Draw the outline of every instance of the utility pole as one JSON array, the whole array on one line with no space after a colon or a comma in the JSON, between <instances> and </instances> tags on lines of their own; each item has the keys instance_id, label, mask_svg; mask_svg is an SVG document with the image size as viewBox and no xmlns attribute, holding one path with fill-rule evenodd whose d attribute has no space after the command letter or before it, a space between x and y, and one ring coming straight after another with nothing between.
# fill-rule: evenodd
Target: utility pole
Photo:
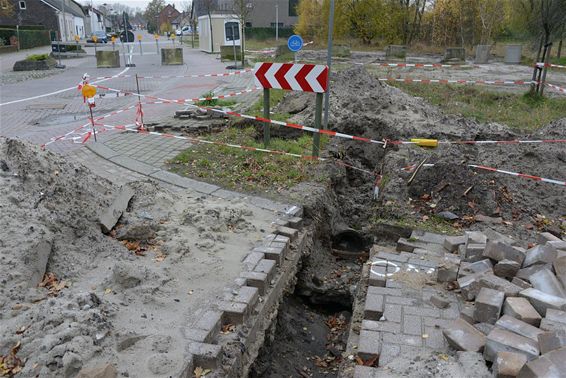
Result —
<instances>
[{"instance_id":1,"label":"utility pole","mask_svg":"<svg viewBox=\"0 0 566 378\"><path fill-rule=\"evenodd\" d=\"M327 62L328 70L327 85L327 89L325 94L324 105L325 113L324 111L323 129L328 129L329 107L330 79L331 71L332 54L333 34L334 15L335 5L335 0L330 0L330 8L328 28L328 41Z\"/></svg>"},{"instance_id":2,"label":"utility pole","mask_svg":"<svg viewBox=\"0 0 566 378\"><path fill-rule=\"evenodd\" d=\"M276 17L275 27L276 29L276 41L278 41L279 37L278 29L279 19L279 5L277 4L275 5Z\"/></svg>"}]
</instances>

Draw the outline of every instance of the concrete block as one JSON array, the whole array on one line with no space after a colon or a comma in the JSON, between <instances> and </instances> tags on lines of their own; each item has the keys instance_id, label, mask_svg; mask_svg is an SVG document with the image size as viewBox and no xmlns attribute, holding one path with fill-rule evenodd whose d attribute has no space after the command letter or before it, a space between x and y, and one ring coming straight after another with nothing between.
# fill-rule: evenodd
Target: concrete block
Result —
<instances>
[{"instance_id":1,"label":"concrete block","mask_svg":"<svg viewBox=\"0 0 566 378\"><path fill-rule=\"evenodd\" d=\"M276 263L274 260L268 259L261 259L254 269L254 273L255 272L263 273L267 275L267 281L271 283L271 281L275 275L276 271Z\"/></svg>"},{"instance_id":2,"label":"concrete block","mask_svg":"<svg viewBox=\"0 0 566 378\"><path fill-rule=\"evenodd\" d=\"M552 269L552 265L550 264L536 264L529 267L520 269L517 273L515 277L528 281L529 281L530 276L536 272L543 269Z\"/></svg>"},{"instance_id":3,"label":"concrete block","mask_svg":"<svg viewBox=\"0 0 566 378\"><path fill-rule=\"evenodd\" d=\"M459 265L445 258L442 263L437 267L437 282L452 282L458 280L458 275Z\"/></svg>"},{"instance_id":4,"label":"concrete block","mask_svg":"<svg viewBox=\"0 0 566 378\"><path fill-rule=\"evenodd\" d=\"M449 345L458 350L463 351L481 352L483 350L487 337L463 319L459 318L449 323L443 331L443 333Z\"/></svg>"},{"instance_id":5,"label":"concrete block","mask_svg":"<svg viewBox=\"0 0 566 378\"><path fill-rule=\"evenodd\" d=\"M483 334L487 336L493 329L495 326L494 324L484 323L486 322L482 322L480 323L476 323L472 325Z\"/></svg>"},{"instance_id":6,"label":"concrete block","mask_svg":"<svg viewBox=\"0 0 566 378\"><path fill-rule=\"evenodd\" d=\"M373 320L379 321L382 316L384 311L384 299L383 295L374 295L367 293L364 308L364 319Z\"/></svg>"},{"instance_id":7,"label":"concrete block","mask_svg":"<svg viewBox=\"0 0 566 378\"><path fill-rule=\"evenodd\" d=\"M437 244L442 245L444 245L447 236L443 235L437 234L420 230L413 230L411 234L410 239L415 239L421 242Z\"/></svg>"},{"instance_id":8,"label":"concrete block","mask_svg":"<svg viewBox=\"0 0 566 378\"><path fill-rule=\"evenodd\" d=\"M223 312L222 320L223 324L232 324L236 325L243 324L247 319L249 313L248 311L248 307L245 303L233 302L224 301L219 304L219 310Z\"/></svg>"},{"instance_id":9,"label":"concrete block","mask_svg":"<svg viewBox=\"0 0 566 378\"><path fill-rule=\"evenodd\" d=\"M544 244L549 241L562 241L561 239L554 235L548 232L538 233L537 240L538 244Z\"/></svg>"},{"instance_id":10,"label":"concrete block","mask_svg":"<svg viewBox=\"0 0 566 378\"><path fill-rule=\"evenodd\" d=\"M118 50L113 51L97 50L96 53L97 68L116 68L120 67L120 56Z\"/></svg>"},{"instance_id":11,"label":"concrete block","mask_svg":"<svg viewBox=\"0 0 566 378\"><path fill-rule=\"evenodd\" d=\"M475 306L471 304L467 305L464 305L460 313L460 318L461 318L470 324L474 324L473 314L475 310Z\"/></svg>"},{"instance_id":12,"label":"concrete block","mask_svg":"<svg viewBox=\"0 0 566 378\"><path fill-rule=\"evenodd\" d=\"M566 324L560 322L552 321L544 317L541 321L539 328L545 331L549 331L566 330Z\"/></svg>"},{"instance_id":13,"label":"concrete block","mask_svg":"<svg viewBox=\"0 0 566 378\"><path fill-rule=\"evenodd\" d=\"M475 303L474 320L477 322L484 322L494 324L498 320L505 297L504 292L482 287L476 297Z\"/></svg>"},{"instance_id":14,"label":"concrete block","mask_svg":"<svg viewBox=\"0 0 566 378\"><path fill-rule=\"evenodd\" d=\"M511 283L512 283L522 288L523 289L532 288L532 285L528 282L527 281L517 277L513 277L511 281Z\"/></svg>"},{"instance_id":15,"label":"concrete block","mask_svg":"<svg viewBox=\"0 0 566 378\"><path fill-rule=\"evenodd\" d=\"M535 264L552 264L556 260L557 256L557 250L550 245L547 244L543 245L538 245L528 250L527 249L526 257L523 263L523 267L528 267Z\"/></svg>"},{"instance_id":16,"label":"concrete block","mask_svg":"<svg viewBox=\"0 0 566 378\"><path fill-rule=\"evenodd\" d=\"M468 236L464 235L462 236L451 236L445 237L443 245L446 250L453 253L458 250L459 245L465 245Z\"/></svg>"},{"instance_id":17,"label":"concrete block","mask_svg":"<svg viewBox=\"0 0 566 378\"><path fill-rule=\"evenodd\" d=\"M291 241L294 241L298 236L298 230L297 230L293 228L280 226L276 228L276 234L281 235L288 237Z\"/></svg>"},{"instance_id":18,"label":"concrete block","mask_svg":"<svg viewBox=\"0 0 566 378\"><path fill-rule=\"evenodd\" d=\"M469 246L471 244L481 244L485 245L487 242L487 237L484 233L477 231L466 231L465 233L466 237L467 235L466 246Z\"/></svg>"},{"instance_id":19,"label":"concrete block","mask_svg":"<svg viewBox=\"0 0 566 378\"><path fill-rule=\"evenodd\" d=\"M134 190L127 186L123 186L109 208L105 209L99 216L99 222L103 233L109 233L114 227L123 213L127 208L130 201L134 194Z\"/></svg>"},{"instance_id":20,"label":"concrete block","mask_svg":"<svg viewBox=\"0 0 566 378\"><path fill-rule=\"evenodd\" d=\"M565 288L566 288L566 256L564 257L560 257L555 260L553 264L554 269L556 273L556 275L558 279Z\"/></svg>"},{"instance_id":21,"label":"concrete block","mask_svg":"<svg viewBox=\"0 0 566 378\"><path fill-rule=\"evenodd\" d=\"M538 340L541 354L544 354L554 350L566 347L566 330L562 329L561 330L557 330L549 332L541 332L538 336Z\"/></svg>"},{"instance_id":22,"label":"concrete block","mask_svg":"<svg viewBox=\"0 0 566 378\"><path fill-rule=\"evenodd\" d=\"M269 286L269 281L267 277L267 274L259 272L243 272L239 275L246 280L245 283L247 286L256 287L258 290L260 295L264 296Z\"/></svg>"},{"instance_id":23,"label":"concrete block","mask_svg":"<svg viewBox=\"0 0 566 378\"><path fill-rule=\"evenodd\" d=\"M506 259L499 262L494 266L493 270L495 275L501 277L510 279L513 278L521 267L521 266L518 262L511 260L506 260Z\"/></svg>"},{"instance_id":24,"label":"concrete block","mask_svg":"<svg viewBox=\"0 0 566 378\"><path fill-rule=\"evenodd\" d=\"M465 259L467 261L472 262L479 261L483 259L484 259L483 254L486 247L486 244L469 244L466 246Z\"/></svg>"},{"instance_id":25,"label":"concrete block","mask_svg":"<svg viewBox=\"0 0 566 378\"><path fill-rule=\"evenodd\" d=\"M522 290L519 294L519 296L527 298L529 301L537 311L537 312L543 316L546 316L547 309L566 310L566 299L548 294L541 291L533 288Z\"/></svg>"},{"instance_id":26,"label":"concrete block","mask_svg":"<svg viewBox=\"0 0 566 378\"><path fill-rule=\"evenodd\" d=\"M457 280L459 286L464 300L470 301L474 300L480 289L480 280L484 273L475 273L470 275L462 277Z\"/></svg>"},{"instance_id":27,"label":"concrete block","mask_svg":"<svg viewBox=\"0 0 566 378\"><path fill-rule=\"evenodd\" d=\"M389 59L400 59L404 61L406 57L407 51L407 47L403 45L388 45L386 49L386 58Z\"/></svg>"},{"instance_id":28,"label":"concrete block","mask_svg":"<svg viewBox=\"0 0 566 378\"><path fill-rule=\"evenodd\" d=\"M489 240L483 253L483 257L487 257L499 262L503 260L511 260L516 262L522 265L525 258L525 253L512 246L499 241L495 241Z\"/></svg>"},{"instance_id":29,"label":"concrete block","mask_svg":"<svg viewBox=\"0 0 566 378\"><path fill-rule=\"evenodd\" d=\"M521 369L527 362L527 358L525 354L510 352L502 351L497 353L496 358L494 362L492 367L495 378L507 378L516 377Z\"/></svg>"},{"instance_id":30,"label":"concrete block","mask_svg":"<svg viewBox=\"0 0 566 378\"><path fill-rule=\"evenodd\" d=\"M539 354L538 342L536 342L530 339L512 332L495 327L487 337L484 352L484 357L487 361L494 362L498 352L504 352L502 351L520 353L526 355L528 360L536 358Z\"/></svg>"},{"instance_id":31,"label":"concrete block","mask_svg":"<svg viewBox=\"0 0 566 378\"><path fill-rule=\"evenodd\" d=\"M244 270L249 271L253 271L253 270L257 265L265 256L265 254L260 251L256 249L255 248L252 252L247 255L243 262L243 266Z\"/></svg>"},{"instance_id":32,"label":"concrete block","mask_svg":"<svg viewBox=\"0 0 566 378\"><path fill-rule=\"evenodd\" d=\"M542 318L541 316L526 298L518 297L507 297L504 303L503 312L505 315L513 317L520 320L533 326L538 327Z\"/></svg>"},{"instance_id":33,"label":"concrete block","mask_svg":"<svg viewBox=\"0 0 566 378\"><path fill-rule=\"evenodd\" d=\"M381 333L362 329L359 336L358 351L358 355L361 359L365 361L376 358L376 356L378 361L381 350Z\"/></svg>"},{"instance_id":34,"label":"concrete block","mask_svg":"<svg viewBox=\"0 0 566 378\"><path fill-rule=\"evenodd\" d=\"M183 65L183 48L161 48L161 65Z\"/></svg>"},{"instance_id":35,"label":"concrete block","mask_svg":"<svg viewBox=\"0 0 566 378\"><path fill-rule=\"evenodd\" d=\"M222 355L222 349L220 345L209 344L196 342L190 342L188 345L188 351L193 357L193 362L195 366L199 366L205 369L215 369L219 367Z\"/></svg>"},{"instance_id":36,"label":"concrete block","mask_svg":"<svg viewBox=\"0 0 566 378\"><path fill-rule=\"evenodd\" d=\"M552 321L563 323L566 325L566 312L554 309L548 309L545 318Z\"/></svg>"},{"instance_id":37,"label":"concrete block","mask_svg":"<svg viewBox=\"0 0 566 378\"><path fill-rule=\"evenodd\" d=\"M489 62L491 45L476 45L475 51L475 55L474 64L486 64Z\"/></svg>"},{"instance_id":38,"label":"concrete block","mask_svg":"<svg viewBox=\"0 0 566 378\"><path fill-rule=\"evenodd\" d=\"M518 241L507 235L502 234L492 229L488 228L484 232L487 239L488 240L496 242L501 242L508 245L512 246L516 246L518 245Z\"/></svg>"},{"instance_id":39,"label":"concrete block","mask_svg":"<svg viewBox=\"0 0 566 378\"><path fill-rule=\"evenodd\" d=\"M544 332L537 328L525 322L515 318L507 315L503 315L496 323L496 327L510 331L522 336L526 337L538 343L538 335Z\"/></svg>"},{"instance_id":40,"label":"concrete block","mask_svg":"<svg viewBox=\"0 0 566 378\"><path fill-rule=\"evenodd\" d=\"M482 260L470 263L462 263L460 269L459 274L463 276L463 275L467 275L475 273L483 273L492 272L493 268L493 265L490 259Z\"/></svg>"},{"instance_id":41,"label":"concrete block","mask_svg":"<svg viewBox=\"0 0 566 378\"><path fill-rule=\"evenodd\" d=\"M561 348L545 354L533 360L526 363L518 374L517 378L546 378L563 377L566 370L566 348Z\"/></svg>"},{"instance_id":42,"label":"concrete block","mask_svg":"<svg viewBox=\"0 0 566 378\"><path fill-rule=\"evenodd\" d=\"M564 298L566 298L566 292L563 288L561 284L556 277L550 270L546 269L542 269L530 275L529 280L534 288L548 294Z\"/></svg>"},{"instance_id":43,"label":"concrete block","mask_svg":"<svg viewBox=\"0 0 566 378\"><path fill-rule=\"evenodd\" d=\"M504 292L506 296L517 296L520 291L524 289L502 278L496 276L492 274L485 274L481 276L479 285L481 287L485 287Z\"/></svg>"},{"instance_id":44,"label":"concrete block","mask_svg":"<svg viewBox=\"0 0 566 378\"><path fill-rule=\"evenodd\" d=\"M465 57L466 55L465 48L461 47L450 47L445 49L445 53L444 55L443 62L456 63L460 63L465 62Z\"/></svg>"}]
</instances>

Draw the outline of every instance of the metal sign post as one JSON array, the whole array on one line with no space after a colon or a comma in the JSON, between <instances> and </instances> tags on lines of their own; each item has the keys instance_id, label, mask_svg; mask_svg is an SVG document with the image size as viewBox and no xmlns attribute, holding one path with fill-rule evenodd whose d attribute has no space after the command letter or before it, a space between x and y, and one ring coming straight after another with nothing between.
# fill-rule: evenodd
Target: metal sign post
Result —
<instances>
[{"instance_id":1,"label":"metal sign post","mask_svg":"<svg viewBox=\"0 0 566 378\"><path fill-rule=\"evenodd\" d=\"M140 49L140 55L143 55L142 44L142 35L140 34L138 34L137 38L138 38Z\"/></svg>"},{"instance_id":2,"label":"metal sign post","mask_svg":"<svg viewBox=\"0 0 566 378\"><path fill-rule=\"evenodd\" d=\"M154 36L156 44L156 53L159 54L159 46L158 44L159 36L158 34L154 34Z\"/></svg>"},{"instance_id":3,"label":"metal sign post","mask_svg":"<svg viewBox=\"0 0 566 378\"><path fill-rule=\"evenodd\" d=\"M334 0L330 0L330 9L328 31L328 41L327 62L328 72L325 97L324 104L324 119L323 128L326 129L328 128L329 112L329 99L330 77L330 73L332 58L333 37L333 33L335 2Z\"/></svg>"},{"instance_id":4,"label":"metal sign post","mask_svg":"<svg viewBox=\"0 0 566 378\"><path fill-rule=\"evenodd\" d=\"M320 130L321 128L322 111L323 97L323 93L317 93L316 96L315 120L315 128ZM314 133L313 138L313 149L312 156L318 157L320 152L320 133Z\"/></svg>"},{"instance_id":5,"label":"metal sign post","mask_svg":"<svg viewBox=\"0 0 566 378\"><path fill-rule=\"evenodd\" d=\"M264 103L263 118L268 119L270 119L270 90L268 89L264 89L264 96L263 94ZM269 146L270 140L270 124L268 123L264 123L264 145L266 148Z\"/></svg>"},{"instance_id":6,"label":"metal sign post","mask_svg":"<svg viewBox=\"0 0 566 378\"><path fill-rule=\"evenodd\" d=\"M96 57L97 51L97 43L98 39L94 34L92 37L94 43L95 55Z\"/></svg>"}]
</instances>

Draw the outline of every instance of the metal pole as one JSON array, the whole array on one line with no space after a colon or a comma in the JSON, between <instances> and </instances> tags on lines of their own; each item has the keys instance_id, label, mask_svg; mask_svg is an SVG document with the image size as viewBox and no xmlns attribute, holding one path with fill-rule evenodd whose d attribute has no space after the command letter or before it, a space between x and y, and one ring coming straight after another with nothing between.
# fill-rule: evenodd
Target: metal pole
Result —
<instances>
[{"instance_id":1,"label":"metal pole","mask_svg":"<svg viewBox=\"0 0 566 378\"><path fill-rule=\"evenodd\" d=\"M277 42L279 38L278 27L279 14L278 9L278 4L275 5L276 13L276 21L275 25L276 29L276 40Z\"/></svg>"},{"instance_id":2,"label":"metal pole","mask_svg":"<svg viewBox=\"0 0 566 378\"><path fill-rule=\"evenodd\" d=\"M543 96L546 77L548 66L548 62L549 64L551 50L552 46L552 42L549 43L549 44L545 46L546 53L545 54L544 65L542 73L542 77L540 85L540 89L539 92L541 96Z\"/></svg>"},{"instance_id":3,"label":"metal pole","mask_svg":"<svg viewBox=\"0 0 566 378\"><path fill-rule=\"evenodd\" d=\"M20 38L19 29L19 25L20 24L16 25L17 35L17 42L16 47L17 45L17 51L20 51Z\"/></svg>"},{"instance_id":4,"label":"metal pole","mask_svg":"<svg viewBox=\"0 0 566 378\"><path fill-rule=\"evenodd\" d=\"M268 119L270 119L270 90L268 89L264 89L264 105L263 118ZM269 146L270 140L270 124L268 123L264 123L264 144L266 148Z\"/></svg>"},{"instance_id":5,"label":"metal pole","mask_svg":"<svg viewBox=\"0 0 566 378\"><path fill-rule=\"evenodd\" d=\"M324 117L323 128L326 129L328 128L329 109L330 80L331 70L332 57L333 37L334 11L335 7L335 0L330 0L330 7L328 37L327 65L328 66L327 89L325 93L324 104Z\"/></svg>"},{"instance_id":6,"label":"metal pole","mask_svg":"<svg viewBox=\"0 0 566 378\"><path fill-rule=\"evenodd\" d=\"M95 143L97 140L96 133L94 120L93 116L92 107L90 104L88 104L90 113L90 117L91 121L93 134L94 135Z\"/></svg>"},{"instance_id":7,"label":"metal pole","mask_svg":"<svg viewBox=\"0 0 566 378\"><path fill-rule=\"evenodd\" d=\"M321 129L322 108L323 100L323 93L316 93L316 97L315 120L315 128ZM313 146L312 157L319 157L320 147L320 133L314 133L313 138Z\"/></svg>"},{"instance_id":8,"label":"metal pole","mask_svg":"<svg viewBox=\"0 0 566 378\"><path fill-rule=\"evenodd\" d=\"M76 44L76 48L77 58L79 55L79 42L77 39Z\"/></svg>"},{"instance_id":9,"label":"metal pole","mask_svg":"<svg viewBox=\"0 0 566 378\"><path fill-rule=\"evenodd\" d=\"M232 33L233 48L234 60L234 69L237 69L237 60L236 53L235 36L233 23L231 27Z\"/></svg>"},{"instance_id":10,"label":"metal pole","mask_svg":"<svg viewBox=\"0 0 566 378\"><path fill-rule=\"evenodd\" d=\"M143 54L142 46L142 42L143 41L139 40L140 50L140 56L144 55Z\"/></svg>"},{"instance_id":11,"label":"metal pole","mask_svg":"<svg viewBox=\"0 0 566 378\"><path fill-rule=\"evenodd\" d=\"M137 72L135 76L136 78L136 82L138 98L138 102L140 113L140 117L142 130L144 128L144 124L142 108L140 92L139 81L138 75Z\"/></svg>"}]
</instances>

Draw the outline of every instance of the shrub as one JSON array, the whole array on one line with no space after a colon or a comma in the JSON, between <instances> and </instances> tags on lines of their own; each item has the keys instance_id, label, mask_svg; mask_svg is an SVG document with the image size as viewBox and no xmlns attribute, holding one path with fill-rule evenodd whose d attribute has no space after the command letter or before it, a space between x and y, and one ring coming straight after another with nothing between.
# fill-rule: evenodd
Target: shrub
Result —
<instances>
[{"instance_id":1,"label":"shrub","mask_svg":"<svg viewBox=\"0 0 566 378\"><path fill-rule=\"evenodd\" d=\"M48 54L33 54L28 56L27 56L25 60L32 61L41 61L46 60L50 57L49 56Z\"/></svg>"}]
</instances>

